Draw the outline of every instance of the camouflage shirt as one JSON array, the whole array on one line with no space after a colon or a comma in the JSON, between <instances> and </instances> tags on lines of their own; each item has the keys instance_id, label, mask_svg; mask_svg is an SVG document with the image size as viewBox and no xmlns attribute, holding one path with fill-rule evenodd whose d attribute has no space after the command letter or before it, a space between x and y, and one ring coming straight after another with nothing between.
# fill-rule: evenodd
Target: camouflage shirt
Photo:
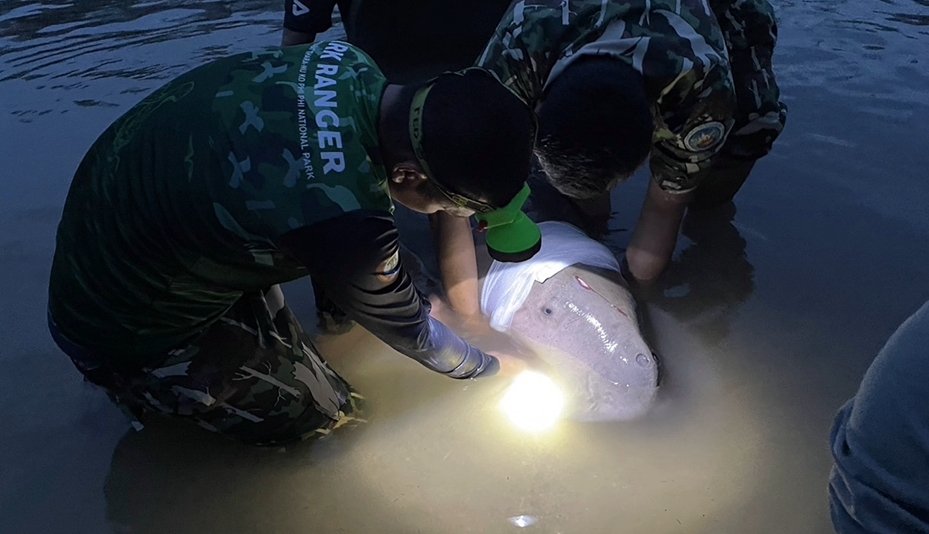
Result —
<instances>
[{"instance_id":1,"label":"camouflage shirt","mask_svg":"<svg viewBox=\"0 0 929 534\"><path fill-rule=\"evenodd\" d=\"M400 351L437 370L467 375L474 360L461 354L473 349L428 317L428 303L416 290L399 261L397 236L377 132L380 103L386 79L366 54L344 42L332 41L306 46L242 54L220 59L184 74L146 98L107 129L84 158L73 181L60 223L50 285L49 312L60 332L75 343L115 359L145 362L190 340L222 316L245 293L312 274L326 288L328 296L363 325Z\"/></svg>"},{"instance_id":2,"label":"camouflage shirt","mask_svg":"<svg viewBox=\"0 0 929 534\"><path fill-rule=\"evenodd\" d=\"M513 4L498 26L477 64L493 72L505 84L531 105L539 103L547 84L574 60L585 55L609 55L627 63L644 77L646 91L653 104L652 113L655 123L651 161L652 174L664 190L680 192L689 191L699 183L732 126L735 99L725 40L706 0L634 0L619 2L604 0L519 0Z\"/></svg>"}]
</instances>

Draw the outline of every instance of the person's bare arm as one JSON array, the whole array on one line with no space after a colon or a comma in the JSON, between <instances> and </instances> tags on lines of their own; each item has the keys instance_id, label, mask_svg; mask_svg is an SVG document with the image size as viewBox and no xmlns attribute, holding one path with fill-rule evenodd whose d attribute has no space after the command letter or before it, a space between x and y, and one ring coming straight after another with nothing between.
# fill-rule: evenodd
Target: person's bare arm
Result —
<instances>
[{"instance_id":1,"label":"person's bare arm","mask_svg":"<svg viewBox=\"0 0 929 534\"><path fill-rule=\"evenodd\" d=\"M432 302L431 315L441 321L469 342L478 346L499 360L501 374L509 376L524 370L531 359L531 351L509 336L493 329L488 320L481 312L480 305L479 273L474 235L471 229L469 219L452 216L442 211L430 217L435 240L440 272L445 292L445 300L435 295L429 298ZM481 258L489 263L489 258Z\"/></svg>"},{"instance_id":2,"label":"person's bare arm","mask_svg":"<svg viewBox=\"0 0 929 534\"><path fill-rule=\"evenodd\" d=\"M474 317L480 315L477 262L473 237L469 219L453 216L443 212L431 216L433 225L439 268L447 300L452 309L460 315L466 317Z\"/></svg>"},{"instance_id":3,"label":"person's bare arm","mask_svg":"<svg viewBox=\"0 0 929 534\"><path fill-rule=\"evenodd\" d=\"M625 255L630 272L639 281L645 282L655 280L663 271L669 262L674 250L680 225L687 206L693 196L693 192L681 193L670 193L663 190L655 180L650 182L640 215Z\"/></svg>"},{"instance_id":4,"label":"person's bare arm","mask_svg":"<svg viewBox=\"0 0 929 534\"><path fill-rule=\"evenodd\" d=\"M664 88L655 117L663 117L657 124L649 164L652 176L640 216L626 253L626 260L631 274L639 281L652 281L660 275L669 262L675 247L677 236L685 210L694 198L696 191L711 172L715 157L725 142L734 122L733 114L736 107L736 97L728 62L723 51L711 51L707 48L700 67L681 72L674 83ZM707 11L708 29L716 28L711 16ZM721 42L722 35L716 35L715 41Z\"/></svg>"}]
</instances>

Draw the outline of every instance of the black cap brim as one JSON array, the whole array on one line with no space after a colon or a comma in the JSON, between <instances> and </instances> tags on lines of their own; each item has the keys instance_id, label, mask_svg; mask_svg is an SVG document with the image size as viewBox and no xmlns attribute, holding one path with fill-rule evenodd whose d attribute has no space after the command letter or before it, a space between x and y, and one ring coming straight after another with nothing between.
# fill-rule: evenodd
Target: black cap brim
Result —
<instances>
[{"instance_id":1,"label":"black cap brim","mask_svg":"<svg viewBox=\"0 0 929 534\"><path fill-rule=\"evenodd\" d=\"M535 244L525 250L513 252L511 251L502 251L494 249L488 244L487 249L491 257L495 260L508 263L516 263L526 261L532 258L535 254L539 252L541 248L541 238Z\"/></svg>"}]
</instances>

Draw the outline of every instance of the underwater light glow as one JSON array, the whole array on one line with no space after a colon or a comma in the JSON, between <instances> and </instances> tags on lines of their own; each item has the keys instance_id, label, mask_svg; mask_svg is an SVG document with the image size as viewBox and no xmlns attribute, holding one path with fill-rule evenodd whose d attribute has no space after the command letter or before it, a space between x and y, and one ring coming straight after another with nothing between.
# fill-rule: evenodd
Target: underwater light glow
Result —
<instances>
[{"instance_id":1,"label":"underwater light glow","mask_svg":"<svg viewBox=\"0 0 929 534\"><path fill-rule=\"evenodd\" d=\"M500 401L500 408L507 416L514 425L523 430L537 432L549 429L556 423L560 416L564 407L564 395L558 386L549 378L543 374L533 371L526 371L517 376Z\"/></svg>"}]
</instances>

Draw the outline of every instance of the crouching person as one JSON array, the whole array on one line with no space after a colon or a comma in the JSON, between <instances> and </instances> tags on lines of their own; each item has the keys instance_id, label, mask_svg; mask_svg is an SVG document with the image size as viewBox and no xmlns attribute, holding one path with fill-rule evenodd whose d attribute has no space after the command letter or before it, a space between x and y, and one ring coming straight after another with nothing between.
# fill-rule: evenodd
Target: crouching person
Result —
<instances>
[{"instance_id":1,"label":"crouching person","mask_svg":"<svg viewBox=\"0 0 929 534\"><path fill-rule=\"evenodd\" d=\"M419 212L471 216L471 206L504 207L523 189L532 151L532 112L483 70L449 73L419 86L390 85L370 58L350 45L336 41L227 57L192 70L153 93L111 125L89 150L74 177L59 226L49 292L49 324L54 338L88 380L104 388L113 400L139 417L162 412L254 444L282 443L333 428L356 410L350 386L328 366L285 303L278 284L309 275L354 320L401 353L452 379L492 375L501 362L466 343L429 315L428 301L417 291L399 259L398 235L392 215L395 201Z\"/></svg>"}]
</instances>

